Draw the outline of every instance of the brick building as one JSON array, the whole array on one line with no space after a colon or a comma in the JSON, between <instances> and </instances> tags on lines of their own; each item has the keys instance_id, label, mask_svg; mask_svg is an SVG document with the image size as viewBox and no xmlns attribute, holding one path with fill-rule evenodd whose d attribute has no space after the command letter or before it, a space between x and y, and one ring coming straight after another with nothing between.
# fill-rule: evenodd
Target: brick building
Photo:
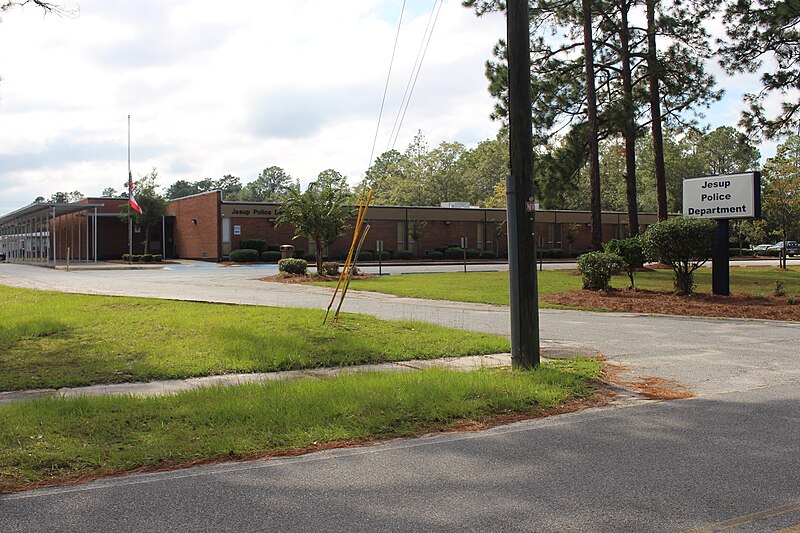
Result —
<instances>
[{"instance_id":1,"label":"brick building","mask_svg":"<svg viewBox=\"0 0 800 533\"><path fill-rule=\"evenodd\" d=\"M302 237L293 240L294 228L288 225L274 226L280 203L224 202L219 191L212 191L174 200L168 203L161 225L150 229L148 249L165 257L219 261L238 248L242 238L262 238L270 245L292 244L308 253L315 252L315 244ZM507 252L506 209L458 207L370 206L366 219L371 231L363 248L375 250L377 240L383 241L384 250L409 250L424 258L426 251L449 245L459 245L465 236L468 247L495 252L502 257ZM112 198L88 198L74 204L61 204L38 230L39 247L46 246L47 258L64 259L69 249L70 259L89 260L119 259L128 250L128 227L119 216L128 199ZM536 230L538 248L560 248L566 252L586 250L591 246L590 212L539 210L536 214ZM38 212L33 205L0 218L0 243L25 241L25 235L19 233L19 212ZM603 241L627 236L627 214L615 212L603 212ZM323 254L332 259L343 258L352 240L346 235L333 243ZM135 227L133 237L134 253L144 253L145 231ZM657 221L655 214L641 213L642 228ZM414 227L422 227L416 243L412 238ZM49 204L39 210L53 209Z\"/></svg>"}]
</instances>

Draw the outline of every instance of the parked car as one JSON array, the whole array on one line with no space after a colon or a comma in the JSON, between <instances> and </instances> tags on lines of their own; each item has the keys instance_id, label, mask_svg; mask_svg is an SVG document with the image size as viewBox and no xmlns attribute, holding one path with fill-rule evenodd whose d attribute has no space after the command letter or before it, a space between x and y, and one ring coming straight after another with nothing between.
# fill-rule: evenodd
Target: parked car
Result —
<instances>
[{"instance_id":1,"label":"parked car","mask_svg":"<svg viewBox=\"0 0 800 533\"><path fill-rule=\"evenodd\" d=\"M751 246L751 250L752 250L758 254L758 252L763 252L767 251L770 246L773 246L769 244L758 244L760 245Z\"/></svg>"},{"instance_id":2,"label":"parked car","mask_svg":"<svg viewBox=\"0 0 800 533\"><path fill-rule=\"evenodd\" d=\"M777 243L767 248L767 251L774 252L781 252L785 249L786 255L791 256L795 255L800 254L800 244L795 241L787 241L784 245L784 241L780 241Z\"/></svg>"}]
</instances>

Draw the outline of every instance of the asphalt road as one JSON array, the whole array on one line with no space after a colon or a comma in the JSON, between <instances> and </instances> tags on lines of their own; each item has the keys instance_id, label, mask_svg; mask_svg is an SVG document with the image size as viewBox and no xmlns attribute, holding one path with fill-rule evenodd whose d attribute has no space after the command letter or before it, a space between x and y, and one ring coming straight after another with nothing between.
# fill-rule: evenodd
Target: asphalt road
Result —
<instances>
[{"instance_id":1,"label":"asphalt road","mask_svg":"<svg viewBox=\"0 0 800 533\"><path fill-rule=\"evenodd\" d=\"M746 531L800 531L800 325L792 323L646 316L543 310L540 317L544 342L600 351L634 377L657 376L676 380L695 393L696 398L669 402L634 400L610 407L515 424L487 431L399 440L371 447L321 452L298 458L230 464L97 481L73 487L40 490L0 497L0 531L295 531L322 530L453 531L679 531L688 529ZM0 284L106 294L122 294L267 305L326 307L328 289L254 282L254 269L188 269L152 272L65 272L0 264ZM372 294L350 293L345 308L389 318L414 318L462 328L508 334L508 311L504 307L415 300Z\"/></svg>"}]
</instances>

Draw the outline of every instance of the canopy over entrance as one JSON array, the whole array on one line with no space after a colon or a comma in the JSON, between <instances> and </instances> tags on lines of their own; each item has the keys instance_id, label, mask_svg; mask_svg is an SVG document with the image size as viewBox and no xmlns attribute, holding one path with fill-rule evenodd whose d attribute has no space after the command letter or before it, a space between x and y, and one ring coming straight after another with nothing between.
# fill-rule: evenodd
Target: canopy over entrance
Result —
<instances>
[{"instance_id":1,"label":"canopy over entrance","mask_svg":"<svg viewBox=\"0 0 800 533\"><path fill-rule=\"evenodd\" d=\"M79 203L35 203L0 217L0 258L10 262L54 264L59 261L97 261L97 209L105 204ZM58 218L65 216L79 217L77 229L71 225L62 232L59 231ZM83 230L85 224L85 235Z\"/></svg>"}]
</instances>

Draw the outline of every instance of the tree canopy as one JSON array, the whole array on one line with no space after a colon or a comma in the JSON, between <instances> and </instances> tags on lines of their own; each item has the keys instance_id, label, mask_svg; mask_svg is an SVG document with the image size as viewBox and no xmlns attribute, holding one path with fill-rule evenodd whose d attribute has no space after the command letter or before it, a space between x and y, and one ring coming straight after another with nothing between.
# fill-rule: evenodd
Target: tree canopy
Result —
<instances>
[{"instance_id":1,"label":"tree canopy","mask_svg":"<svg viewBox=\"0 0 800 533\"><path fill-rule=\"evenodd\" d=\"M339 179L334 172L325 171L319 175L318 180L309 184L306 190L302 192L299 181L287 188L275 225L290 224L295 228L294 239L303 236L314 241L317 271L322 273L322 263L323 251L336 239L345 233L349 220L353 217L352 196L347 188L341 186L342 180L346 181L343 176Z\"/></svg>"}]
</instances>

